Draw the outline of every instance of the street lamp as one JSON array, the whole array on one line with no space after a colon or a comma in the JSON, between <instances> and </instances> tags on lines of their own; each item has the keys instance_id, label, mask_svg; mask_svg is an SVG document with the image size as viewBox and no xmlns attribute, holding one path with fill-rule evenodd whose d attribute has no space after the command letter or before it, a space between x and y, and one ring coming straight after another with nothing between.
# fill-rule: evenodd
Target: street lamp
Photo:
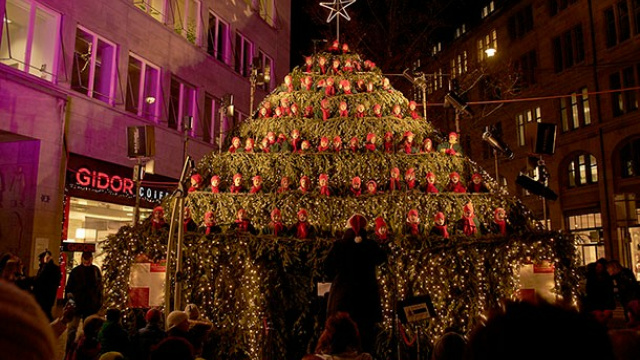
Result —
<instances>
[{"instance_id":1,"label":"street lamp","mask_svg":"<svg viewBox=\"0 0 640 360\"><path fill-rule=\"evenodd\" d=\"M189 115L183 117L182 125L182 129L184 138L183 153L183 160L186 160L188 147L189 133L192 130L193 126L193 116Z\"/></svg>"},{"instance_id":2,"label":"street lamp","mask_svg":"<svg viewBox=\"0 0 640 360\"><path fill-rule=\"evenodd\" d=\"M489 127L486 127L484 132L481 138L488 143L493 149L495 168L495 175L496 181L500 184L499 172L498 157L498 152L502 153L505 157L511 160L515 157L514 153L510 150L507 144L500 139L495 136L490 132Z\"/></svg>"},{"instance_id":3,"label":"street lamp","mask_svg":"<svg viewBox=\"0 0 640 360\"><path fill-rule=\"evenodd\" d=\"M492 57L496 54L497 50L494 48L487 48L485 51L485 52L487 56L488 57Z\"/></svg>"},{"instance_id":4,"label":"street lamp","mask_svg":"<svg viewBox=\"0 0 640 360\"><path fill-rule=\"evenodd\" d=\"M219 111L220 116L219 125L219 152L222 152L223 141L224 137L223 128L224 116L234 116L234 111L233 94L225 94L222 98L221 105Z\"/></svg>"},{"instance_id":5,"label":"street lamp","mask_svg":"<svg viewBox=\"0 0 640 360\"><path fill-rule=\"evenodd\" d=\"M261 57L255 57L251 65L250 82L250 109L249 114L252 115L253 113L254 102L256 87L256 85L261 86L270 81L270 66L263 64Z\"/></svg>"},{"instance_id":6,"label":"street lamp","mask_svg":"<svg viewBox=\"0 0 640 360\"><path fill-rule=\"evenodd\" d=\"M444 102L444 107L446 108L451 107L455 109L455 121L456 131L459 135L460 131L459 124L460 115L463 114L470 117L473 116L472 110L468 109L468 104L454 92L451 91L445 95Z\"/></svg>"}]
</instances>

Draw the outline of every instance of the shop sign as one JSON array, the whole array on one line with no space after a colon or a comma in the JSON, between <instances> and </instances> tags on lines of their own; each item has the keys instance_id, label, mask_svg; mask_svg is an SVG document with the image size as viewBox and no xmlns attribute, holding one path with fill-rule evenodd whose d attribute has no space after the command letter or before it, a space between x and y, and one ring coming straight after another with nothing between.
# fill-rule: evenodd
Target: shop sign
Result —
<instances>
[{"instance_id":1,"label":"shop sign","mask_svg":"<svg viewBox=\"0 0 640 360\"><path fill-rule=\"evenodd\" d=\"M74 252L83 252L87 251L91 252L95 252L95 244L93 243L87 243L67 242L63 242L61 247L61 251Z\"/></svg>"}]
</instances>

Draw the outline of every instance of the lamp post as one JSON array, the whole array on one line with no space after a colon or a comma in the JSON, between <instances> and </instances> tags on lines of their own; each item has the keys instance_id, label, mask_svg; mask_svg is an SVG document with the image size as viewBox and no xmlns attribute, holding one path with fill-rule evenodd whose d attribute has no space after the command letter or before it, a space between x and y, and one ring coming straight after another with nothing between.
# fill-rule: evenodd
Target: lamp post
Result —
<instances>
[{"instance_id":1,"label":"lamp post","mask_svg":"<svg viewBox=\"0 0 640 360\"><path fill-rule=\"evenodd\" d=\"M222 98L221 105L219 111L220 116L219 125L219 152L221 153L222 151L224 135L223 130L224 116L234 116L234 111L233 94L225 94Z\"/></svg>"},{"instance_id":2,"label":"lamp post","mask_svg":"<svg viewBox=\"0 0 640 360\"><path fill-rule=\"evenodd\" d=\"M182 125L182 129L184 138L183 143L183 160L187 160L186 159L188 155L188 148L189 132L193 127L193 116L188 115L183 117Z\"/></svg>"},{"instance_id":3,"label":"lamp post","mask_svg":"<svg viewBox=\"0 0 640 360\"><path fill-rule=\"evenodd\" d=\"M270 81L270 66L263 64L262 58L255 57L251 65L250 82L250 110L249 112L250 116L253 114L256 86L261 86Z\"/></svg>"}]
</instances>

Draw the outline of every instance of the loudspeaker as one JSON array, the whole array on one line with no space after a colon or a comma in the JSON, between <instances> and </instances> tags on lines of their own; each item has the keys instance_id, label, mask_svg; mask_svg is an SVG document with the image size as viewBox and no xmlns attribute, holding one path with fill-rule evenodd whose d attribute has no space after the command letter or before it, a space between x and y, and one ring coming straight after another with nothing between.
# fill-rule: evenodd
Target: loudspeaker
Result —
<instances>
[{"instance_id":1,"label":"loudspeaker","mask_svg":"<svg viewBox=\"0 0 640 360\"><path fill-rule=\"evenodd\" d=\"M535 144L535 148L534 153L538 154L542 154L553 155L555 151L556 129L558 125L551 123L537 123L537 130Z\"/></svg>"},{"instance_id":2,"label":"loudspeaker","mask_svg":"<svg viewBox=\"0 0 640 360\"><path fill-rule=\"evenodd\" d=\"M555 192L541 183L530 178L529 176L519 175L516 180L516 184L520 185L531 193L545 198L551 200L557 200L558 196Z\"/></svg>"},{"instance_id":3,"label":"loudspeaker","mask_svg":"<svg viewBox=\"0 0 640 360\"><path fill-rule=\"evenodd\" d=\"M128 157L132 158L151 157L155 155L155 144L154 127L150 125L146 125L144 126L133 126L127 127L127 135Z\"/></svg>"}]
</instances>

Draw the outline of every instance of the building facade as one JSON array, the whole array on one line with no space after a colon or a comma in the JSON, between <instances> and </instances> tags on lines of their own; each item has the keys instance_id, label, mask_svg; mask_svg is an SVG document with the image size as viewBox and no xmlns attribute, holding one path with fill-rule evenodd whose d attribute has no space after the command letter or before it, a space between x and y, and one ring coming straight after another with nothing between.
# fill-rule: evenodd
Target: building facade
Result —
<instances>
[{"instance_id":1,"label":"building facade","mask_svg":"<svg viewBox=\"0 0 640 360\"><path fill-rule=\"evenodd\" d=\"M0 250L16 253L28 264L31 273L37 268L37 255L46 248L57 254L62 245L70 253L97 246L100 254L98 240L133 221L137 192L139 196L140 219L144 219L163 197L173 190L180 175L186 154L198 161L205 154L220 149L229 130L250 114L251 102L261 100L290 69L290 0L248 0L232 2L208 0L0 0L2 18L0 54ZM134 170L138 159L147 171L138 190ZM256 96L251 96L252 83L266 68L271 78L254 86ZM144 135L156 145L152 154L143 137L129 136L129 132ZM232 103L235 110L233 115L226 111Z\"/></svg>"},{"instance_id":2,"label":"building facade","mask_svg":"<svg viewBox=\"0 0 640 360\"><path fill-rule=\"evenodd\" d=\"M455 109L443 107L445 95L452 92L464 101L473 115L458 117L462 143L468 153L494 178L498 177L511 194L519 195L541 221L546 219L551 228L570 231L579 236L584 264L600 258L619 259L640 274L640 237L638 201L640 197L640 115L638 107L640 72L640 2L628 0L583 0L499 1L484 1L474 23L461 24L449 37L430 45L428 63L423 70L427 75L428 113L438 128L455 131ZM541 183L538 160L543 160L550 176L546 185L558 198L536 196L515 182L520 174ZM516 155L511 160L498 151L497 161L489 143L481 141L486 130L503 141ZM548 130L555 128L555 141Z\"/></svg>"}]
</instances>

